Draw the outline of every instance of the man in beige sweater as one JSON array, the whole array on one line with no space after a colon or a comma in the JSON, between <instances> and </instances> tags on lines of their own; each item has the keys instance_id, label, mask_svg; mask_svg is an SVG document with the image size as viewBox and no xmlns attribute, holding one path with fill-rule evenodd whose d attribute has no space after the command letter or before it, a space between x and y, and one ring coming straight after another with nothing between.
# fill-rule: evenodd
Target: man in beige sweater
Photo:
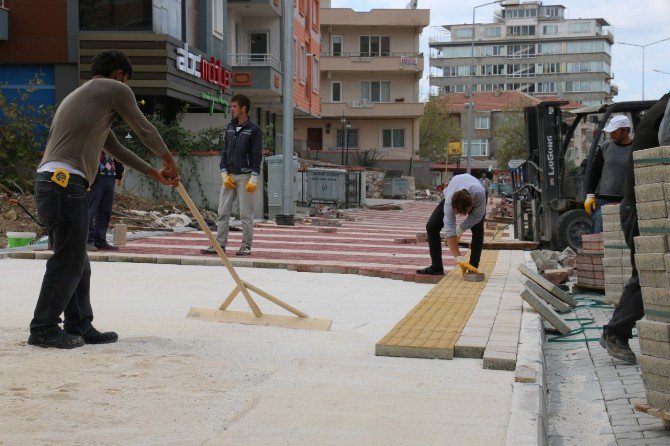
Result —
<instances>
[{"instance_id":1,"label":"man in beige sweater","mask_svg":"<svg viewBox=\"0 0 670 446\"><path fill-rule=\"evenodd\" d=\"M70 349L84 345L115 342L119 336L113 332L101 333L92 326L93 314L90 302L90 265L86 250L89 223L86 190L95 179L100 153L103 149L127 166L131 167L165 185L176 186L179 181L177 165L154 126L148 122L138 107L133 92L126 84L132 75L132 64L121 51L103 51L95 57L91 67L93 78L68 95L58 107L52 123L46 147L35 177L35 197L38 214L46 225L54 253L48 261L30 329L29 345ZM119 115L132 129L146 146L165 161L163 170L157 170L119 143L111 129L112 124ZM58 325L64 312L64 330Z\"/></svg>"}]
</instances>

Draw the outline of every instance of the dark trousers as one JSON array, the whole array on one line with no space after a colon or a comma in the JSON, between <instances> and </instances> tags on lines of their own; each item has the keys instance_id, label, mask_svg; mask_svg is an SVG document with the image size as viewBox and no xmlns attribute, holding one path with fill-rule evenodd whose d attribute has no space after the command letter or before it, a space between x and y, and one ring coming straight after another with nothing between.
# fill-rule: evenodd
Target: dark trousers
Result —
<instances>
[{"instance_id":1,"label":"dark trousers","mask_svg":"<svg viewBox=\"0 0 670 446\"><path fill-rule=\"evenodd\" d=\"M114 199L115 177L111 176L98 175L90 189L88 200L89 200L88 209L89 230L88 235L88 242L96 244L102 244L106 243L106 236L111 218L112 208Z\"/></svg>"},{"instance_id":2,"label":"dark trousers","mask_svg":"<svg viewBox=\"0 0 670 446\"><path fill-rule=\"evenodd\" d=\"M93 314L90 302L90 265L86 250L86 245L88 230L88 203L85 186L70 184L64 189L53 182L35 181L35 199L38 214L46 226L54 253L47 262L46 269L30 329L32 333L54 328L61 322L60 315L64 313L65 328L85 331L91 324Z\"/></svg>"},{"instance_id":3,"label":"dark trousers","mask_svg":"<svg viewBox=\"0 0 670 446\"><path fill-rule=\"evenodd\" d=\"M442 242L440 238L440 234L444 226L444 208L445 200L442 200L432 213L426 225L427 237L431 259L431 265L434 269L443 270L442 249ZM485 216L476 224L471 228L472 238L470 258L470 264L476 268L479 266L484 238L484 224Z\"/></svg>"},{"instance_id":4,"label":"dark trousers","mask_svg":"<svg viewBox=\"0 0 670 446\"><path fill-rule=\"evenodd\" d=\"M618 305L615 309L612 317L604 329L613 333L618 337L627 340L632 338L632 331L637 321L644 317L644 309L640 284L634 256L635 256L634 236L635 237L640 235L637 217L637 213L635 205L621 203L620 208L620 212L621 226L624 233L625 241L631 252L632 273L631 277L625 286L619 301Z\"/></svg>"}]
</instances>

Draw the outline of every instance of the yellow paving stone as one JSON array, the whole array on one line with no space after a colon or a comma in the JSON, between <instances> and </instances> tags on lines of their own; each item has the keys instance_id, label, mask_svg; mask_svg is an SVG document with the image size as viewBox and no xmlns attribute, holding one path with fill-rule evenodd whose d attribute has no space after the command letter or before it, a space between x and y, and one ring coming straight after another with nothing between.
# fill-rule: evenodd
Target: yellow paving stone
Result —
<instances>
[{"instance_id":1,"label":"yellow paving stone","mask_svg":"<svg viewBox=\"0 0 670 446\"><path fill-rule=\"evenodd\" d=\"M395 325L376 345L376 354L380 356L397 356L408 357L452 359L454 347L463 329L474 309L481 293L487 282L464 282L459 268L455 268L443 277L412 310ZM497 258L497 251L483 251L479 268L489 278Z\"/></svg>"}]
</instances>

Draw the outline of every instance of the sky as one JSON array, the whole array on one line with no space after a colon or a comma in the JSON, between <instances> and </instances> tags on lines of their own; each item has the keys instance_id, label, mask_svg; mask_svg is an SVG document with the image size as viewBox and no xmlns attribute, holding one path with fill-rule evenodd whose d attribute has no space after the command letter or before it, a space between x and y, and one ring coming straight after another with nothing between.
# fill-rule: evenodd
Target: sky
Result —
<instances>
[{"instance_id":1,"label":"sky","mask_svg":"<svg viewBox=\"0 0 670 446\"><path fill-rule=\"evenodd\" d=\"M589 18L603 18L611 25L608 29L614 35L615 43L612 48L612 70L614 78L611 82L619 87L619 93L613 101L642 100L642 48L623 45L616 42L623 42L644 45L670 37L670 29L667 25L670 15L670 0L559 0L557 1L543 1L544 5L561 4L566 7L566 19ZM488 2L488 0L418 0L418 9L430 9L430 26L424 29L421 38L421 49L426 59L424 74L421 84L422 96L428 93L428 57L429 53L428 40L431 34L431 28L447 24L472 23L472 7ZM645 47L644 99L657 99L670 90L670 40ZM332 7L351 8L357 11L366 11L376 8L405 8L409 0L331 0ZM497 5L488 5L476 9L476 22L481 23L491 23L493 19L493 12L501 7ZM669 74L653 71L658 70Z\"/></svg>"}]
</instances>

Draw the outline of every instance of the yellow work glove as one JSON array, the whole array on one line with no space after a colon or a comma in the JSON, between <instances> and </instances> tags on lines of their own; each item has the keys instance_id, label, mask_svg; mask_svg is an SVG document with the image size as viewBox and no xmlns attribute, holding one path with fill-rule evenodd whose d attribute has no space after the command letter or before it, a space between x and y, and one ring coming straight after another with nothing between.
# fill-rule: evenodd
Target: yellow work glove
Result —
<instances>
[{"instance_id":1,"label":"yellow work glove","mask_svg":"<svg viewBox=\"0 0 670 446\"><path fill-rule=\"evenodd\" d=\"M596 198L594 194L588 194L584 203L584 209L590 216L592 213L596 208Z\"/></svg>"},{"instance_id":2,"label":"yellow work glove","mask_svg":"<svg viewBox=\"0 0 670 446\"><path fill-rule=\"evenodd\" d=\"M250 193L252 193L256 192L257 188L257 178L259 178L255 175L252 175L246 184L246 191Z\"/></svg>"},{"instance_id":3,"label":"yellow work glove","mask_svg":"<svg viewBox=\"0 0 670 446\"><path fill-rule=\"evenodd\" d=\"M457 263L458 265L461 269L463 274L464 274L468 271L474 272L475 273L479 273L479 270L473 266L464 259L465 258L461 256L456 258Z\"/></svg>"},{"instance_id":4,"label":"yellow work glove","mask_svg":"<svg viewBox=\"0 0 670 446\"><path fill-rule=\"evenodd\" d=\"M221 172L223 186L230 189L235 189L236 187L236 183L234 179L226 172Z\"/></svg>"}]
</instances>

